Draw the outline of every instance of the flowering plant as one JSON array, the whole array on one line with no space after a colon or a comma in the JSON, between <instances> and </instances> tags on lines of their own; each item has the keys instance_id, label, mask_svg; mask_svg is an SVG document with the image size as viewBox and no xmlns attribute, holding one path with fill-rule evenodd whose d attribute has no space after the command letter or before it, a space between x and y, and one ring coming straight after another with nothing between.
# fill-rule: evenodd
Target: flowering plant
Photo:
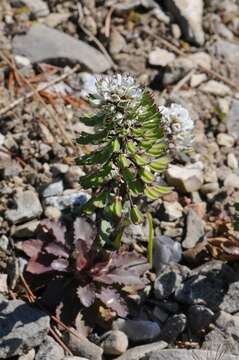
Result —
<instances>
[{"instance_id":1,"label":"flowering plant","mask_svg":"<svg viewBox=\"0 0 239 360\"><path fill-rule=\"evenodd\" d=\"M164 185L159 175L164 172L169 161L171 147L174 145L181 150L189 144L188 138L190 134L192 123L185 109L173 105L168 109L164 107L158 108L149 92L137 84L133 77L126 75L116 75L96 80L96 92L90 96L90 101L98 107L98 113L82 118L81 121L88 126L94 126L97 131L93 134L83 132L78 140L79 144L88 144L99 145L98 149L78 159L78 164L92 166L92 172L80 178L80 182L84 188L90 188L93 192L92 197L84 207L85 211L98 213L101 220L100 236L103 240L119 238L126 220L130 218L133 223L138 224L144 219L137 205L144 195L150 201L158 199L160 195L172 190Z\"/></svg>"}]
</instances>

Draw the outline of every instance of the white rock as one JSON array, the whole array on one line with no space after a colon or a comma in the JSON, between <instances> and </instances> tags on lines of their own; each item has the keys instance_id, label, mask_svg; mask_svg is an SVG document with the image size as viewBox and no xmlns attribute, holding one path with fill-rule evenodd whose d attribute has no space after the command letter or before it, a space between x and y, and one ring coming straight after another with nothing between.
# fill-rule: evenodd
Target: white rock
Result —
<instances>
[{"instance_id":1,"label":"white rock","mask_svg":"<svg viewBox=\"0 0 239 360\"><path fill-rule=\"evenodd\" d=\"M172 53L164 49L158 48L156 48L156 49L150 52L148 60L150 65L156 66L160 66L164 67L168 65L174 61L176 57L174 53Z\"/></svg>"},{"instance_id":2,"label":"white rock","mask_svg":"<svg viewBox=\"0 0 239 360\"><path fill-rule=\"evenodd\" d=\"M101 344L101 346L104 350L104 354L111 355L120 355L124 353L127 350L128 346L128 338L124 332L117 330L113 330L103 336L103 340Z\"/></svg>"},{"instance_id":3,"label":"white rock","mask_svg":"<svg viewBox=\"0 0 239 360\"><path fill-rule=\"evenodd\" d=\"M180 39L182 34L180 28L177 24L172 24L171 27L172 35L173 35L175 39Z\"/></svg>"},{"instance_id":4,"label":"white rock","mask_svg":"<svg viewBox=\"0 0 239 360\"><path fill-rule=\"evenodd\" d=\"M202 85L201 85L200 89L202 92L212 94L218 96L225 96L231 94L231 90L230 87L220 82L213 80L209 80L208 82Z\"/></svg>"},{"instance_id":5,"label":"white rock","mask_svg":"<svg viewBox=\"0 0 239 360\"><path fill-rule=\"evenodd\" d=\"M170 17L166 15L160 7L156 7L156 8L152 10L152 14L160 21L161 21L166 24L169 24L170 20Z\"/></svg>"},{"instance_id":6,"label":"white rock","mask_svg":"<svg viewBox=\"0 0 239 360\"><path fill-rule=\"evenodd\" d=\"M5 138L5 136L4 135L0 133L0 147L4 144Z\"/></svg>"},{"instance_id":7,"label":"white rock","mask_svg":"<svg viewBox=\"0 0 239 360\"><path fill-rule=\"evenodd\" d=\"M233 147L235 140L231 135L224 133L219 133L217 136L217 142L220 146L224 146L229 148Z\"/></svg>"},{"instance_id":8,"label":"white rock","mask_svg":"<svg viewBox=\"0 0 239 360\"><path fill-rule=\"evenodd\" d=\"M29 66L30 64L30 60L26 57L20 55L16 55L14 58L17 66L20 68L22 67Z\"/></svg>"},{"instance_id":9,"label":"white rock","mask_svg":"<svg viewBox=\"0 0 239 360\"><path fill-rule=\"evenodd\" d=\"M230 109L230 105L231 101L230 98L219 98L218 101L218 105L221 112L225 114L228 114Z\"/></svg>"},{"instance_id":10,"label":"white rock","mask_svg":"<svg viewBox=\"0 0 239 360\"><path fill-rule=\"evenodd\" d=\"M191 76L190 82L190 86L193 87L193 88L198 86L203 82L207 80L207 75L205 74L195 74Z\"/></svg>"},{"instance_id":11,"label":"white rock","mask_svg":"<svg viewBox=\"0 0 239 360\"><path fill-rule=\"evenodd\" d=\"M227 175L224 181L224 186L228 188L230 188L239 189L239 176L233 173L232 173L228 175Z\"/></svg>"},{"instance_id":12,"label":"white rock","mask_svg":"<svg viewBox=\"0 0 239 360\"><path fill-rule=\"evenodd\" d=\"M230 168L234 170L238 169L238 160L235 155L236 154L230 153L229 153L227 157L227 163Z\"/></svg>"},{"instance_id":13,"label":"white rock","mask_svg":"<svg viewBox=\"0 0 239 360\"><path fill-rule=\"evenodd\" d=\"M175 188L183 192L193 192L199 190L202 185L203 181L203 176L202 171L201 164L196 163L188 166L183 167L175 165L170 165L167 170L166 173L166 178L169 185L175 186Z\"/></svg>"},{"instance_id":14,"label":"white rock","mask_svg":"<svg viewBox=\"0 0 239 360\"><path fill-rule=\"evenodd\" d=\"M36 17L44 17L48 15L49 13L49 9L46 2L45 2L41 0L22 0L22 1L31 11Z\"/></svg>"},{"instance_id":15,"label":"white rock","mask_svg":"<svg viewBox=\"0 0 239 360\"><path fill-rule=\"evenodd\" d=\"M175 20L179 25L181 29L183 35L185 39L198 45L202 45L204 42L204 33L202 27L203 4L203 0L164 0L165 5Z\"/></svg>"},{"instance_id":16,"label":"white rock","mask_svg":"<svg viewBox=\"0 0 239 360\"><path fill-rule=\"evenodd\" d=\"M168 215L169 219L169 221L173 221L178 219L182 217L183 212L183 208L181 204L178 202L177 201L173 202L169 202L165 201L164 204L165 213Z\"/></svg>"}]
</instances>

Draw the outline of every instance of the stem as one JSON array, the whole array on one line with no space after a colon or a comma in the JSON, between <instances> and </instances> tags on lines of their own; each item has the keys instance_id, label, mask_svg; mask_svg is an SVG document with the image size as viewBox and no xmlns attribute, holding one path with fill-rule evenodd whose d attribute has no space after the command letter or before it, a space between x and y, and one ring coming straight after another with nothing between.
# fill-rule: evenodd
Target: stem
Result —
<instances>
[{"instance_id":1,"label":"stem","mask_svg":"<svg viewBox=\"0 0 239 360\"><path fill-rule=\"evenodd\" d=\"M154 233L153 226L153 222L151 214L148 212L146 216L146 217L148 224L149 228L149 232L148 237L149 235L148 242L148 261L152 268L153 264L153 241Z\"/></svg>"}]
</instances>

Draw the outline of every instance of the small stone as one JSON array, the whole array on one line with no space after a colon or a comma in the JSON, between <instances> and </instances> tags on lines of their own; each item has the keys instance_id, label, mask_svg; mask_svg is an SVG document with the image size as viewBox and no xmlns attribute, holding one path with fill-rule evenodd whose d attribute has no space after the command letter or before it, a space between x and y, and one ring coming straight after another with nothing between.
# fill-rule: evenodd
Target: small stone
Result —
<instances>
[{"instance_id":1,"label":"small stone","mask_svg":"<svg viewBox=\"0 0 239 360\"><path fill-rule=\"evenodd\" d=\"M128 339L124 332L117 330L113 330L103 336L103 341L101 344L102 349L103 347L104 353L104 354L109 355L115 355L113 356L120 355L124 353L125 353L128 347Z\"/></svg>"},{"instance_id":2,"label":"small stone","mask_svg":"<svg viewBox=\"0 0 239 360\"><path fill-rule=\"evenodd\" d=\"M167 347L167 343L163 341L159 341L150 344L138 346L136 346L126 351L127 352L116 359L119 360L142 360L145 358L149 359L148 358L153 351L157 352L156 353L163 349Z\"/></svg>"},{"instance_id":3,"label":"small stone","mask_svg":"<svg viewBox=\"0 0 239 360\"><path fill-rule=\"evenodd\" d=\"M186 315L182 314L176 314L178 315L174 315L168 319L164 327L163 326L161 337L160 335L161 340L165 341L171 344L175 343L175 342L180 334L185 330L187 322L187 318Z\"/></svg>"},{"instance_id":4,"label":"small stone","mask_svg":"<svg viewBox=\"0 0 239 360\"><path fill-rule=\"evenodd\" d=\"M173 221L181 218L183 214L183 209L182 205L178 202L169 202L165 201L163 204L165 212L165 213L167 216L169 221Z\"/></svg>"},{"instance_id":5,"label":"small stone","mask_svg":"<svg viewBox=\"0 0 239 360\"><path fill-rule=\"evenodd\" d=\"M75 355L85 357L89 360L102 360L103 349L95 344L91 342L86 338L82 336L82 338L77 337L71 333L67 333L65 337L66 344L73 353Z\"/></svg>"},{"instance_id":6,"label":"small stone","mask_svg":"<svg viewBox=\"0 0 239 360\"><path fill-rule=\"evenodd\" d=\"M229 95L231 94L231 90L229 86L228 86L223 83L213 80L209 80L208 82L200 86L200 90L205 93L214 95L219 96L224 96Z\"/></svg>"},{"instance_id":7,"label":"small stone","mask_svg":"<svg viewBox=\"0 0 239 360\"><path fill-rule=\"evenodd\" d=\"M173 349L168 349L161 351L153 351L150 353L150 357L145 358L145 360L192 360L196 359L205 360L216 360L221 352L221 350L220 341L216 343L215 348L214 346L215 351L204 350L200 350L194 349L195 350ZM233 355L227 352L223 354L223 360L237 360L238 356L239 355ZM136 360L144 360L141 358L136 358L138 359L133 359ZM226 347L226 349L230 349L231 352L231 347ZM129 360L133 360L130 358L126 359Z\"/></svg>"},{"instance_id":8,"label":"small stone","mask_svg":"<svg viewBox=\"0 0 239 360\"><path fill-rule=\"evenodd\" d=\"M60 195L62 194L64 189L63 182L62 180L58 180L60 181L56 181L46 186L42 192L42 196L46 198L47 197L53 196Z\"/></svg>"},{"instance_id":9,"label":"small stone","mask_svg":"<svg viewBox=\"0 0 239 360\"><path fill-rule=\"evenodd\" d=\"M129 320L119 319L113 322L113 329L115 330L119 330L125 333L131 342L136 343L151 341L158 337L161 331L160 326L156 322L145 320Z\"/></svg>"},{"instance_id":10,"label":"small stone","mask_svg":"<svg viewBox=\"0 0 239 360\"><path fill-rule=\"evenodd\" d=\"M176 57L174 54L164 49L158 48L156 48L156 49L150 52L148 60L150 65L156 66L160 66L164 67L168 65L174 61Z\"/></svg>"},{"instance_id":11,"label":"small stone","mask_svg":"<svg viewBox=\"0 0 239 360\"><path fill-rule=\"evenodd\" d=\"M63 360L88 360L88 359L84 357L83 359L83 357L73 356L67 356L63 358L65 359Z\"/></svg>"},{"instance_id":12,"label":"small stone","mask_svg":"<svg viewBox=\"0 0 239 360\"><path fill-rule=\"evenodd\" d=\"M230 110L225 119L225 122L229 133L236 139L238 139L239 137L239 120L238 122L239 114L239 100L232 99ZM239 46L238 48L238 62L239 60Z\"/></svg>"},{"instance_id":13,"label":"small stone","mask_svg":"<svg viewBox=\"0 0 239 360\"><path fill-rule=\"evenodd\" d=\"M145 242L147 239L148 234L148 230L147 226L144 226L144 224L134 224L132 223L125 227L123 233L121 241L126 244L129 244L141 242Z\"/></svg>"},{"instance_id":14,"label":"small stone","mask_svg":"<svg viewBox=\"0 0 239 360\"><path fill-rule=\"evenodd\" d=\"M165 266L171 263L178 263L181 259L182 255L182 251L181 244L178 242L173 240L169 237L164 235L154 238L153 247L153 262L156 273L158 275Z\"/></svg>"},{"instance_id":15,"label":"small stone","mask_svg":"<svg viewBox=\"0 0 239 360\"><path fill-rule=\"evenodd\" d=\"M1 317L0 318L0 358L5 359L17 355L21 355L38 346L43 342L46 337L50 327L50 318L46 313L36 307L33 307L25 303L21 300L7 300L0 296Z\"/></svg>"},{"instance_id":16,"label":"small stone","mask_svg":"<svg viewBox=\"0 0 239 360\"><path fill-rule=\"evenodd\" d=\"M28 221L41 215L43 210L37 194L37 193L31 190L28 190L24 191L17 191L15 197L16 209L10 209L5 212L5 215L7 219L8 220L14 224L17 224L26 221Z\"/></svg>"},{"instance_id":17,"label":"small stone","mask_svg":"<svg viewBox=\"0 0 239 360\"><path fill-rule=\"evenodd\" d=\"M36 17L44 17L48 15L49 13L49 9L46 2L45 2L41 0L22 0L22 1L31 11Z\"/></svg>"},{"instance_id":18,"label":"small stone","mask_svg":"<svg viewBox=\"0 0 239 360\"><path fill-rule=\"evenodd\" d=\"M155 320L161 322L159 323L163 323L168 319L169 315L169 314L158 306L155 306L153 311L152 315Z\"/></svg>"},{"instance_id":19,"label":"small stone","mask_svg":"<svg viewBox=\"0 0 239 360\"><path fill-rule=\"evenodd\" d=\"M70 16L70 13L51 13L44 19L44 23L50 27L54 28L61 24L62 23L67 21Z\"/></svg>"},{"instance_id":20,"label":"small stone","mask_svg":"<svg viewBox=\"0 0 239 360\"><path fill-rule=\"evenodd\" d=\"M67 172L69 169L69 165L62 163L56 163L51 166L51 170L54 176L58 176L58 175L67 173Z\"/></svg>"},{"instance_id":21,"label":"small stone","mask_svg":"<svg viewBox=\"0 0 239 360\"><path fill-rule=\"evenodd\" d=\"M9 240L7 236L6 235L2 235L1 237L0 235L0 250L7 251L9 243Z\"/></svg>"},{"instance_id":22,"label":"small stone","mask_svg":"<svg viewBox=\"0 0 239 360\"><path fill-rule=\"evenodd\" d=\"M180 39L182 34L180 28L177 24L173 23L171 26L171 28L172 34L175 39Z\"/></svg>"},{"instance_id":23,"label":"small stone","mask_svg":"<svg viewBox=\"0 0 239 360\"><path fill-rule=\"evenodd\" d=\"M61 196L55 196L49 197L45 199L45 204L51 206L58 208L59 210L63 210L68 207L73 206L81 206L83 205L89 200L90 196L88 193L81 191L76 191L78 192L66 193L65 193Z\"/></svg>"},{"instance_id":24,"label":"small stone","mask_svg":"<svg viewBox=\"0 0 239 360\"><path fill-rule=\"evenodd\" d=\"M182 33L186 40L191 42L197 45L202 45L204 42L204 33L202 27L203 5L203 0L193 0L195 1L187 0L164 0L164 4L172 16L181 28Z\"/></svg>"},{"instance_id":25,"label":"small stone","mask_svg":"<svg viewBox=\"0 0 239 360\"><path fill-rule=\"evenodd\" d=\"M186 192L194 192L200 189L201 186L203 182L203 176L201 167L196 163L196 164L191 165L183 167L175 165L169 165L169 166L166 172L166 177L168 184L176 187L179 191Z\"/></svg>"},{"instance_id":26,"label":"small stone","mask_svg":"<svg viewBox=\"0 0 239 360\"><path fill-rule=\"evenodd\" d=\"M230 135L225 133L219 133L217 136L217 142L220 146L224 146L229 148L233 147L234 143L235 143L235 139Z\"/></svg>"},{"instance_id":27,"label":"small stone","mask_svg":"<svg viewBox=\"0 0 239 360\"><path fill-rule=\"evenodd\" d=\"M166 24L169 24L170 22L170 17L166 15L164 11L158 6L156 8L152 10L152 14L160 21Z\"/></svg>"},{"instance_id":28,"label":"small stone","mask_svg":"<svg viewBox=\"0 0 239 360\"><path fill-rule=\"evenodd\" d=\"M220 309L226 312L231 314L234 313L239 312L239 281L235 281L230 284L227 292L224 297L222 302L220 305Z\"/></svg>"},{"instance_id":29,"label":"small stone","mask_svg":"<svg viewBox=\"0 0 239 360\"><path fill-rule=\"evenodd\" d=\"M227 157L227 163L230 168L234 170L238 169L238 160L235 155L234 153L229 153Z\"/></svg>"},{"instance_id":30,"label":"small stone","mask_svg":"<svg viewBox=\"0 0 239 360\"><path fill-rule=\"evenodd\" d=\"M17 55L14 58L17 66L19 67L17 68L20 68L28 66L31 64L28 58L23 56Z\"/></svg>"},{"instance_id":31,"label":"small stone","mask_svg":"<svg viewBox=\"0 0 239 360\"><path fill-rule=\"evenodd\" d=\"M44 209L44 213L47 218L54 221L58 221L60 218L62 214L61 215L61 210L56 207L52 206L48 206Z\"/></svg>"},{"instance_id":32,"label":"small stone","mask_svg":"<svg viewBox=\"0 0 239 360\"><path fill-rule=\"evenodd\" d=\"M68 185L72 188L77 187L74 185L79 185L79 181L80 177L85 175L85 173L82 169L82 167L78 166L71 166L64 176L64 179L67 184Z\"/></svg>"},{"instance_id":33,"label":"small stone","mask_svg":"<svg viewBox=\"0 0 239 360\"><path fill-rule=\"evenodd\" d=\"M35 349L31 349L27 354L22 355L17 359L20 360L34 360L35 358Z\"/></svg>"},{"instance_id":34,"label":"small stone","mask_svg":"<svg viewBox=\"0 0 239 360\"><path fill-rule=\"evenodd\" d=\"M190 86L194 88L198 86L202 83L206 81L207 79L207 75L205 74L193 74L191 77L190 82Z\"/></svg>"},{"instance_id":35,"label":"small stone","mask_svg":"<svg viewBox=\"0 0 239 360\"><path fill-rule=\"evenodd\" d=\"M227 188L235 189L239 189L239 176L233 173L231 173L227 175L224 181L224 186Z\"/></svg>"},{"instance_id":36,"label":"small stone","mask_svg":"<svg viewBox=\"0 0 239 360\"><path fill-rule=\"evenodd\" d=\"M39 221L37 220L33 220L28 222L17 226L13 226L11 230L11 234L13 237L20 238L29 238L33 236L34 236L36 230L39 224Z\"/></svg>"},{"instance_id":37,"label":"small stone","mask_svg":"<svg viewBox=\"0 0 239 360\"><path fill-rule=\"evenodd\" d=\"M199 190L204 194L216 193L219 189L219 185L218 182L213 182L215 183L209 183L202 185L201 189Z\"/></svg>"},{"instance_id":38,"label":"small stone","mask_svg":"<svg viewBox=\"0 0 239 360\"><path fill-rule=\"evenodd\" d=\"M127 45L125 39L117 30L113 30L110 37L110 41L109 48L110 52L112 55L116 55L120 53L126 46Z\"/></svg>"},{"instance_id":39,"label":"small stone","mask_svg":"<svg viewBox=\"0 0 239 360\"><path fill-rule=\"evenodd\" d=\"M170 295L174 293L176 289L180 286L183 280L183 272L181 267L174 264L175 265L170 265L165 268L159 275L156 279L154 283L154 294L156 299L161 300L167 299Z\"/></svg>"},{"instance_id":40,"label":"small stone","mask_svg":"<svg viewBox=\"0 0 239 360\"><path fill-rule=\"evenodd\" d=\"M213 322L214 318L214 312L210 309L203 305L194 305L190 307L188 314L188 320L190 328L194 334L199 335L200 335L202 331L206 331L211 323Z\"/></svg>"},{"instance_id":41,"label":"small stone","mask_svg":"<svg viewBox=\"0 0 239 360\"><path fill-rule=\"evenodd\" d=\"M231 102L230 98L219 98L218 100L218 104L220 111L224 114L228 114L229 112L230 106L230 102Z\"/></svg>"},{"instance_id":42,"label":"small stone","mask_svg":"<svg viewBox=\"0 0 239 360\"><path fill-rule=\"evenodd\" d=\"M53 338L49 336L47 336L41 344L36 355L35 360L46 360L44 359L51 360L61 360L65 359L63 350Z\"/></svg>"},{"instance_id":43,"label":"small stone","mask_svg":"<svg viewBox=\"0 0 239 360\"><path fill-rule=\"evenodd\" d=\"M204 228L204 224L202 220L193 209L189 209L187 216L186 235L186 236L182 244L184 248L188 249L192 248L196 245L198 241L202 239L205 233Z\"/></svg>"},{"instance_id":44,"label":"small stone","mask_svg":"<svg viewBox=\"0 0 239 360\"><path fill-rule=\"evenodd\" d=\"M3 293L8 293L8 287L7 282L8 276L9 275L0 273L0 293L5 294Z\"/></svg>"}]
</instances>

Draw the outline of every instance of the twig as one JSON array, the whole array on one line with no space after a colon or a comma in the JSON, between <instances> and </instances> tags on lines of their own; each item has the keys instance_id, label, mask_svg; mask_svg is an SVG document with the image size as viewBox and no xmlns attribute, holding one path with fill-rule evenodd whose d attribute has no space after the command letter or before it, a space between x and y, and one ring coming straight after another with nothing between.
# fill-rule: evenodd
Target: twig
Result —
<instances>
[{"instance_id":1,"label":"twig","mask_svg":"<svg viewBox=\"0 0 239 360\"><path fill-rule=\"evenodd\" d=\"M188 83L187 82L195 72L196 70L196 68L191 69L176 85L175 85L171 91L171 94L176 92L180 90L184 84Z\"/></svg>"},{"instance_id":2,"label":"twig","mask_svg":"<svg viewBox=\"0 0 239 360\"><path fill-rule=\"evenodd\" d=\"M114 7L113 5L109 10L106 17L105 22L105 37L108 38L110 37L111 21L112 15L115 8Z\"/></svg>"},{"instance_id":3,"label":"twig","mask_svg":"<svg viewBox=\"0 0 239 360\"><path fill-rule=\"evenodd\" d=\"M179 49L174 45L167 40L158 35L151 33L147 30L144 29L143 31L148 35L156 39L162 43L166 47L177 54L184 57L191 54L186 54L186 53ZM238 91L239 91L239 86L222 75L218 73L199 64L196 66L204 72L206 72L210 75L222 81L226 84L235 89Z\"/></svg>"},{"instance_id":4,"label":"twig","mask_svg":"<svg viewBox=\"0 0 239 360\"><path fill-rule=\"evenodd\" d=\"M67 355L68 353L71 357L73 354L71 351L65 344L61 339L57 333L51 328L50 327L49 331L51 334L55 339L61 346L65 351Z\"/></svg>"},{"instance_id":5,"label":"twig","mask_svg":"<svg viewBox=\"0 0 239 360\"><path fill-rule=\"evenodd\" d=\"M74 68L64 74L63 74L57 78L50 81L46 84L43 84L36 89L35 89L31 91L25 95L16 100L4 108L0 110L0 116L4 115L5 114L26 100L33 97L35 94L47 89L48 88L53 85L65 79L71 75L79 70L79 65L76 65ZM0 54L1 57L3 55L1 54Z\"/></svg>"}]
</instances>

